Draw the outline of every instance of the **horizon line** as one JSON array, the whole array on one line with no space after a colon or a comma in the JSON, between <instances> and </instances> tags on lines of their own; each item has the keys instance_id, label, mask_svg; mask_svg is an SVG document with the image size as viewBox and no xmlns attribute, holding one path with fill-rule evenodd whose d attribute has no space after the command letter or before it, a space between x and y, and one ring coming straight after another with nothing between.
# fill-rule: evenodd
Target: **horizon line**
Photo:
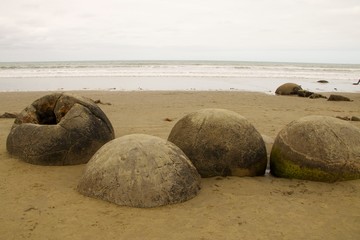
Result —
<instances>
[{"instance_id":1,"label":"horizon line","mask_svg":"<svg viewBox=\"0 0 360 240\"><path fill-rule=\"evenodd\" d=\"M182 62L187 63L185 62L191 63L189 62L198 63L206 62L219 63L264 63L287 64L324 64L345 65L360 65L360 63L351 63L329 62L312 62L290 61L268 61L246 60L203 60L199 59L195 60L187 60L181 59L177 60L171 59L140 59L136 60L132 59L127 60L123 59L114 60L108 59L110 60L91 60L45 60L23 61L0 61L0 64L13 63L50 63L81 62L149 62L147 63L155 62L153 63L160 62Z\"/></svg>"}]
</instances>

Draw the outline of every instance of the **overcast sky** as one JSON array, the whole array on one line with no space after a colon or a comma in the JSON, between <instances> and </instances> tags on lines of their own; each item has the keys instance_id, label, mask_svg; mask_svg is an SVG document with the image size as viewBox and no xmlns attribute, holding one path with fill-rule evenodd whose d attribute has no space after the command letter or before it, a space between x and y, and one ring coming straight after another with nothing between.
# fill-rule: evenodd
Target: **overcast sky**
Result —
<instances>
[{"instance_id":1,"label":"overcast sky","mask_svg":"<svg viewBox=\"0 0 360 240\"><path fill-rule=\"evenodd\" d=\"M104 60L225 60L248 61L332 62L337 63L360 63L360 0L152 0L0 0L0 62L15 61Z\"/></svg>"}]
</instances>

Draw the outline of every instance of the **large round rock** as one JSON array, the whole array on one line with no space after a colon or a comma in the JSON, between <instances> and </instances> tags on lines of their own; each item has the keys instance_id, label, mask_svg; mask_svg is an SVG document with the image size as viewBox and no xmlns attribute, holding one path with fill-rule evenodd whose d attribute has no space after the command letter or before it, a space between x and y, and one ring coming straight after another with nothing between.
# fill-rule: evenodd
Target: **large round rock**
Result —
<instances>
[{"instance_id":1,"label":"large round rock","mask_svg":"<svg viewBox=\"0 0 360 240\"><path fill-rule=\"evenodd\" d=\"M293 83L286 83L281 85L276 89L275 93L279 95L297 95L299 90L302 90L301 86L297 84Z\"/></svg>"},{"instance_id":2,"label":"large round rock","mask_svg":"<svg viewBox=\"0 0 360 240\"><path fill-rule=\"evenodd\" d=\"M86 99L72 95L59 93L47 95L35 101L21 112L16 119L8 136L7 141L7 149L9 153L29 163L41 165L69 165L86 163L101 146L114 138L114 131L110 122L104 113L97 105Z\"/></svg>"},{"instance_id":3,"label":"large round rock","mask_svg":"<svg viewBox=\"0 0 360 240\"><path fill-rule=\"evenodd\" d=\"M160 138L152 136L140 134L133 134L118 138L104 145L93 157L88 163L85 171L78 185L78 191L84 195L108 201L120 205L135 207L153 207L170 204L183 202L196 196L200 189L200 177L195 168L183 152L176 146L170 142Z\"/></svg>"},{"instance_id":4,"label":"large round rock","mask_svg":"<svg viewBox=\"0 0 360 240\"><path fill-rule=\"evenodd\" d=\"M272 174L279 177L303 179L317 181L332 182L340 180L347 180L360 178L360 129L347 122L332 117L320 116L308 116L292 122L288 125L280 132L275 140L271 153L270 164Z\"/></svg>"},{"instance_id":5,"label":"large round rock","mask_svg":"<svg viewBox=\"0 0 360 240\"><path fill-rule=\"evenodd\" d=\"M180 147L193 163L202 177L225 176L229 175L238 176L249 176L264 175L267 163L267 156L264 142L260 134L245 118L234 112L222 109L204 109L199 111L188 114L177 122L169 135L168 140Z\"/></svg>"}]
</instances>

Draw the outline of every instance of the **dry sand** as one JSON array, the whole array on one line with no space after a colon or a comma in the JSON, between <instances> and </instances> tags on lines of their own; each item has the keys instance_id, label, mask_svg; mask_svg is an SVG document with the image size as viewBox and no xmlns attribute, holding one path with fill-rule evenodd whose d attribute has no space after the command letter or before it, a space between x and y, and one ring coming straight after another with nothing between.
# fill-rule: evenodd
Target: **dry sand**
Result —
<instances>
[{"instance_id":1,"label":"dry sand","mask_svg":"<svg viewBox=\"0 0 360 240\"><path fill-rule=\"evenodd\" d=\"M85 165L56 167L38 166L25 163L9 156L6 150L6 139L14 119L0 119L0 239L243 239L360 239L360 180L332 183L325 183L275 178L271 176L238 178L234 177L202 179L202 189L199 195L193 199L184 203L151 209L140 209L117 206L113 204L83 196L76 192L76 187ZM76 94L111 103L111 105L99 105L108 116L114 127L117 137L133 133L144 133L166 138L176 121L188 113L203 108L223 108L235 111L245 117L264 135L270 150L272 140L283 127L291 121L307 115L348 116L360 116L360 94L342 94L354 100L353 102L329 102L324 99L310 99L295 97L273 96L257 93L235 92L91 92L84 91ZM43 92L31 92L27 93L0 93L0 114L7 112L19 112L26 106L47 93ZM350 123L360 127L360 121Z\"/></svg>"}]
</instances>

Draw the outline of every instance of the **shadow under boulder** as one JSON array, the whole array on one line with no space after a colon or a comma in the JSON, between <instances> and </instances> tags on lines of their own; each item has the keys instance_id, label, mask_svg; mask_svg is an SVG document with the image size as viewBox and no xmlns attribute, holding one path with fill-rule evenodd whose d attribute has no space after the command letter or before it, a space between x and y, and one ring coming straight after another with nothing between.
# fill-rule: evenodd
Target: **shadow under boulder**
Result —
<instances>
[{"instance_id":1,"label":"shadow under boulder","mask_svg":"<svg viewBox=\"0 0 360 240\"><path fill-rule=\"evenodd\" d=\"M11 154L26 162L41 165L70 165L87 163L94 153L104 144L114 138L114 131L110 122L103 111L95 104L84 98L72 95L60 93L55 93L43 97L35 101L21 112L17 117L7 138L7 151Z\"/></svg>"}]
</instances>

